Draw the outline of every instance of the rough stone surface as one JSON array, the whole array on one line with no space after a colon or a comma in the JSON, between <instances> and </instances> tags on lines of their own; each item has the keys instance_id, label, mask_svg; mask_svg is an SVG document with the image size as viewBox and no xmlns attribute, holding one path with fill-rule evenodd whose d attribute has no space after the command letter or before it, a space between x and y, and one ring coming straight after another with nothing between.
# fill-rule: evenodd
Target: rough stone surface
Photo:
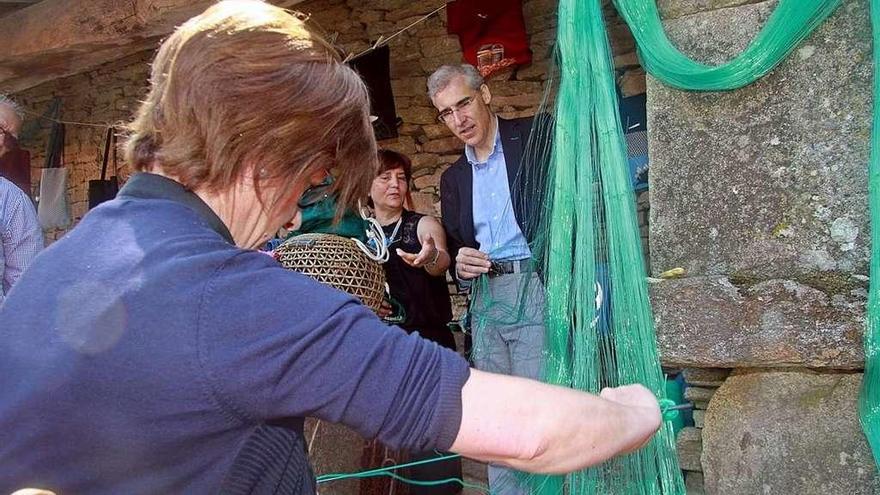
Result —
<instances>
[{"instance_id":1,"label":"rough stone surface","mask_svg":"<svg viewBox=\"0 0 880 495\"><path fill-rule=\"evenodd\" d=\"M685 486L687 495L705 495L704 486L704 478L702 473L698 472L689 472L691 471L685 473Z\"/></svg>"},{"instance_id":2,"label":"rough stone surface","mask_svg":"<svg viewBox=\"0 0 880 495\"><path fill-rule=\"evenodd\" d=\"M710 401L716 390L715 388L692 387L686 387L684 394L684 398L693 404L696 409L706 409Z\"/></svg>"},{"instance_id":3,"label":"rough stone surface","mask_svg":"<svg viewBox=\"0 0 880 495\"><path fill-rule=\"evenodd\" d=\"M702 432L703 450L702 462L706 493L712 495L773 494L822 495L830 494L869 495L880 493L880 480L867 444L859 425L857 413L857 401L862 374L810 374L794 372L774 372L731 376L715 395L707 412Z\"/></svg>"},{"instance_id":4,"label":"rough stone surface","mask_svg":"<svg viewBox=\"0 0 880 495\"><path fill-rule=\"evenodd\" d=\"M770 74L746 88L728 92L687 92L672 89L649 77L648 89L651 207L652 270L655 274L674 267L684 267L690 275L729 274L738 278L761 280L780 278L817 282L849 273L866 274L869 254L866 169L871 118L871 36L867 1L845 0L839 9ZM715 64L728 60L746 46L770 14L775 3L767 2L687 16L664 24L674 44L699 61Z\"/></svg>"},{"instance_id":5,"label":"rough stone surface","mask_svg":"<svg viewBox=\"0 0 880 495\"><path fill-rule=\"evenodd\" d=\"M657 6L663 19L672 19L696 13L761 2L763 0L657 0Z\"/></svg>"},{"instance_id":6,"label":"rough stone surface","mask_svg":"<svg viewBox=\"0 0 880 495\"><path fill-rule=\"evenodd\" d=\"M701 430L693 427L686 427L679 431L676 440L676 449L678 454L680 469L687 471L702 471L701 460L702 445Z\"/></svg>"},{"instance_id":7,"label":"rough stone surface","mask_svg":"<svg viewBox=\"0 0 880 495\"><path fill-rule=\"evenodd\" d=\"M693 413L694 426L697 428L703 428L705 424L705 410L693 410L692 415Z\"/></svg>"},{"instance_id":8,"label":"rough stone surface","mask_svg":"<svg viewBox=\"0 0 880 495\"><path fill-rule=\"evenodd\" d=\"M863 335L866 291L861 280L851 278L849 287L839 288L841 293L831 294L792 281L771 280L746 287L738 287L725 277L694 277L649 284L658 343L662 364L672 367L779 367L802 366L816 368L860 369L864 366Z\"/></svg>"},{"instance_id":9,"label":"rough stone surface","mask_svg":"<svg viewBox=\"0 0 880 495\"><path fill-rule=\"evenodd\" d=\"M719 387L730 374L730 369L710 368L687 368L682 371L685 382L689 385L701 387Z\"/></svg>"}]
</instances>

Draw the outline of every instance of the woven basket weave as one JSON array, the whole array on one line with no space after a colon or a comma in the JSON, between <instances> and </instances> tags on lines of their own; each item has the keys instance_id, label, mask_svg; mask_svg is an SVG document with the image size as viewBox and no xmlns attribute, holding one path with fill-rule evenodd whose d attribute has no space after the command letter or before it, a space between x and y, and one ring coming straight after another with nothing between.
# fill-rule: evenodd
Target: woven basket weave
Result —
<instances>
[{"instance_id":1,"label":"woven basket weave","mask_svg":"<svg viewBox=\"0 0 880 495\"><path fill-rule=\"evenodd\" d=\"M303 273L321 282L356 296L366 305L376 312L384 299L385 278L383 268L375 261L366 256L351 239L330 234L302 234L288 240L274 250L275 256L285 268Z\"/></svg>"}]
</instances>

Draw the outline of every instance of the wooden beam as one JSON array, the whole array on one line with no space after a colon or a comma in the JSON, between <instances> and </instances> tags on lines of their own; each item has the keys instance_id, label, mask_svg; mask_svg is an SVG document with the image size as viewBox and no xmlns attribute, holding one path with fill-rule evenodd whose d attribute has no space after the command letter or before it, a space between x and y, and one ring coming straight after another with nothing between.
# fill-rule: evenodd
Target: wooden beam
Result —
<instances>
[{"instance_id":1,"label":"wooden beam","mask_svg":"<svg viewBox=\"0 0 880 495\"><path fill-rule=\"evenodd\" d=\"M55 79L86 71L104 63L156 47L160 39L170 33L175 27L215 2L210 0L42 0L0 18L0 31L3 35L5 45L0 53L0 92L16 92ZM270 2L283 7L290 7L304 0L279 0Z\"/></svg>"}]
</instances>

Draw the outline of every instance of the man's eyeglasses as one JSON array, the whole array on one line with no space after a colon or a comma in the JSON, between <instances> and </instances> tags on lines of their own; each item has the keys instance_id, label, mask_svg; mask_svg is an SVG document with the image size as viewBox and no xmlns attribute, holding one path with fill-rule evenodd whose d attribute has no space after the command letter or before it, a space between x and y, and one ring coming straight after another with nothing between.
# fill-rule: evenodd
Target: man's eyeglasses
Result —
<instances>
[{"instance_id":1,"label":"man's eyeglasses","mask_svg":"<svg viewBox=\"0 0 880 495\"><path fill-rule=\"evenodd\" d=\"M440 112L437 117L439 122L448 124L455 112L461 112L465 110L473 103L475 96L469 96L471 97L466 97L460 100L456 103Z\"/></svg>"}]
</instances>

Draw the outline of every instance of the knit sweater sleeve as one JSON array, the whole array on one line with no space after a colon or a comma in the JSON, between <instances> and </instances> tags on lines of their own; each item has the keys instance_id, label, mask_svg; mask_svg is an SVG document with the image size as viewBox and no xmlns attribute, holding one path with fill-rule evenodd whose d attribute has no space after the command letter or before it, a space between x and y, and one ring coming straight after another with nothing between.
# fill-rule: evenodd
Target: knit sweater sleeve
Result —
<instances>
[{"instance_id":1,"label":"knit sweater sleeve","mask_svg":"<svg viewBox=\"0 0 880 495\"><path fill-rule=\"evenodd\" d=\"M456 438L461 420L461 390L469 375L468 363L455 353L395 327L387 326L353 297L283 268L264 254L245 252L232 257L216 272L206 287L199 310L199 362L216 400L240 419L259 422L301 416L311 416L347 425L367 438L376 437L389 446L413 450L448 449Z\"/></svg>"}]
</instances>

